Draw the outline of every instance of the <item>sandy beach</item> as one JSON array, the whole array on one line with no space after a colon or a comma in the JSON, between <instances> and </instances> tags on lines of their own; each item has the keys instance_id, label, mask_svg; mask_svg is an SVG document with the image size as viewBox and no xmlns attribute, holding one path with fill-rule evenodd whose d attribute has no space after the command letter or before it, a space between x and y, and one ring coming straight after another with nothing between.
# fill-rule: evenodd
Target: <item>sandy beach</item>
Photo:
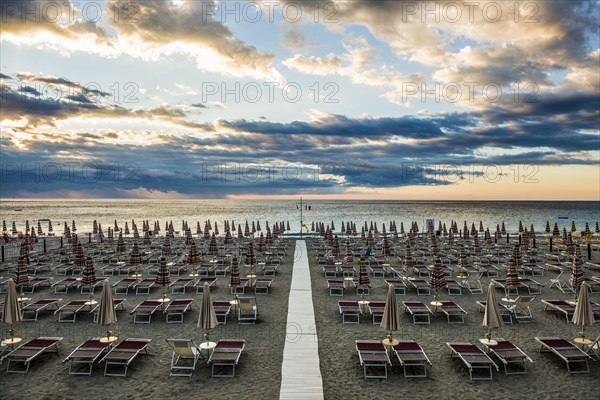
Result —
<instances>
[{"instance_id":1,"label":"sandy beach","mask_svg":"<svg viewBox=\"0 0 600 400\"><path fill-rule=\"evenodd\" d=\"M550 399L595 399L600 391L600 366L598 361L590 361L590 374L568 375L565 363L552 355L539 353L534 336L559 336L571 340L578 336L579 327L566 323L564 317L543 310L542 299L573 299L573 294L564 294L555 288L550 288L550 280L558 274L547 270L543 276L534 278L545 286L532 305L534 320L530 323L516 323L496 330L492 335L512 340L535 361L528 366L528 374L505 376L503 370L494 373L493 381L469 382L467 369L458 361L451 358L445 342L462 341L476 343L485 334L481 324L483 316L475 302L485 299L485 294L471 294L466 291L460 296L449 296L445 290L439 297L459 303L468 313L465 323L449 325L444 314L434 315L430 326L415 326L407 314L402 315L402 331L395 333L395 338L416 340L422 345L433 365L427 379L405 379L395 358L387 380L365 380L353 343L358 339L383 339L386 333L365 314L359 324L343 324L337 308L338 299L358 299L353 289L348 289L343 297L331 297L321 267L317 265L311 242L318 239L308 239L315 315L319 344L319 354L325 399L419 398L472 399L486 398L501 399L539 398ZM15 335L26 340L41 336L63 336L59 354L44 356L33 363L28 375L0 373L1 398L72 399L84 397L91 399L121 398L125 399L183 397L208 397L218 399L277 399L279 394L289 291L294 257L294 239L287 239L290 244L268 295L258 295L259 321L254 325L238 325L234 316L230 314L226 325L220 325L211 332L211 340L241 338L246 339L246 346L233 379L211 378L211 371L204 359L191 378L169 378L170 350L165 338L192 338L198 343L203 342L202 333L196 326L201 296L190 290L184 295L170 295L171 298L193 297L195 301L183 324L166 324L162 315L154 317L151 324L134 324L130 311L144 299L161 297L161 288L153 288L150 295L128 294L126 310L118 312L119 321L113 330L119 338L152 338L148 355L139 356L129 369L127 378L103 377L103 365L95 367L92 376L69 376L67 364L60 363L75 347L88 338L105 335L105 329L93 323L90 313L81 313L75 323L58 323L56 314L41 314L37 322L22 322L16 328ZM69 300L87 298L74 288L67 294L54 294L50 288L37 289L31 299L60 297L63 303ZM366 299L385 301L387 290L384 279L371 277L371 293ZM227 278L221 278L211 292L213 300L232 300ZM431 301L430 297L416 295L413 289L398 298L399 304L404 300ZM594 338L600 333L599 325L587 329L587 337ZM63 278L44 271L40 276L48 276L57 281ZM8 337L8 326L2 323L2 337ZM485 289L491 278L483 277L482 282ZM599 293L590 295L593 301L600 300ZM600 255L596 251L593 261L598 262ZM121 277L109 277L112 284ZM0 368L6 369L6 360ZM99 290L94 297L99 298Z\"/></svg>"}]
</instances>

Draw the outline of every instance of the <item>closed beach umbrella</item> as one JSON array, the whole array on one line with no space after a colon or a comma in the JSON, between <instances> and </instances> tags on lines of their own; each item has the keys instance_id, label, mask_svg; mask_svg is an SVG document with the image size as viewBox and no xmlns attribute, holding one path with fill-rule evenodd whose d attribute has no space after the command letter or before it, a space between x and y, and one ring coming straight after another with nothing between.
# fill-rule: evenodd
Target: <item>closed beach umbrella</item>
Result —
<instances>
[{"instance_id":1,"label":"closed beach umbrella","mask_svg":"<svg viewBox=\"0 0 600 400\"><path fill-rule=\"evenodd\" d=\"M20 255L18 259L17 265L15 269L14 276L14 281L15 285L20 287L22 292L23 286L29 282L30 278L28 274L28 257Z\"/></svg>"},{"instance_id":2,"label":"closed beach umbrella","mask_svg":"<svg viewBox=\"0 0 600 400\"><path fill-rule=\"evenodd\" d=\"M109 326L117 322L116 310L115 309L113 297L109 281L105 280L103 284L103 288L101 298L98 307L97 324L104 326ZM107 330L107 341L112 341L111 332L110 330Z\"/></svg>"},{"instance_id":3,"label":"closed beach umbrella","mask_svg":"<svg viewBox=\"0 0 600 400\"><path fill-rule=\"evenodd\" d=\"M577 293L579 287L584 281L583 260L581 256L580 250L580 246L577 244L574 251L572 270L572 286L575 293Z\"/></svg>"},{"instance_id":4,"label":"closed beach umbrella","mask_svg":"<svg viewBox=\"0 0 600 400\"><path fill-rule=\"evenodd\" d=\"M239 270L238 261L237 257L233 256L231 264L230 287L236 287L240 285L240 281Z\"/></svg>"},{"instance_id":5,"label":"closed beach umbrella","mask_svg":"<svg viewBox=\"0 0 600 400\"><path fill-rule=\"evenodd\" d=\"M12 225L11 231L12 235L17 235L17 230L15 220L14 222L13 220Z\"/></svg>"},{"instance_id":6,"label":"closed beach umbrella","mask_svg":"<svg viewBox=\"0 0 600 400\"><path fill-rule=\"evenodd\" d=\"M211 237L208 249L208 254L213 255L217 255L218 253L218 247L215 234L213 233Z\"/></svg>"},{"instance_id":7,"label":"closed beach umbrella","mask_svg":"<svg viewBox=\"0 0 600 400\"><path fill-rule=\"evenodd\" d=\"M364 256L360 258L359 269L359 286L369 286L370 284L370 280L369 275L367 269L365 257Z\"/></svg>"},{"instance_id":8,"label":"closed beach umbrella","mask_svg":"<svg viewBox=\"0 0 600 400\"><path fill-rule=\"evenodd\" d=\"M491 329L498 328L503 326L503 321L500 312L499 306L497 300L496 301L495 283L491 282L488 287L486 302L483 321L482 326L487 328L486 338L489 342L491 339Z\"/></svg>"},{"instance_id":9,"label":"closed beach umbrella","mask_svg":"<svg viewBox=\"0 0 600 400\"><path fill-rule=\"evenodd\" d=\"M11 325L18 323L22 320L21 315L19 304L17 296L16 287L15 283L13 279L9 279L5 284L6 288L5 300L3 306L2 322ZM11 340L14 336L14 330L12 327L9 331L10 336Z\"/></svg>"},{"instance_id":10,"label":"closed beach umbrella","mask_svg":"<svg viewBox=\"0 0 600 400\"><path fill-rule=\"evenodd\" d=\"M156 274L155 283L161 285L163 289L163 299L166 298L166 288L170 283L170 275L169 270L166 264L166 258L162 255L159 261L159 266Z\"/></svg>"},{"instance_id":11,"label":"closed beach umbrella","mask_svg":"<svg viewBox=\"0 0 600 400\"><path fill-rule=\"evenodd\" d=\"M401 326L401 321L396 298L395 291L392 285L388 285L388 291L383 316L381 321L380 326L389 333L387 339L392 343L392 336L393 332L400 330Z\"/></svg>"},{"instance_id":12,"label":"closed beach umbrella","mask_svg":"<svg viewBox=\"0 0 600 400\"><path fill-rule=\"evenodd\" d=\"M82 284L89 285L90 293L90 297L92 293L92 286L96 281L96 275L94 267L92 257L87 257L82 273L81 282Z\"/></svg>"},{"instance_id":13,"label":"closed beach umbrella","mask_svg":"<svg viewBox=\"0 0 600 400\"><path fill-rule=\"evenodd\" d=\"M210 289L208 283L205 283L203 288L202 297L197 327L200 328L206 332L204 336L205 340L209 342L209 331L217 326L218 322L214 308L212 303Z\"/></svg>"},{"instance_id":14,"label":"closed beach umbrella","mask_svg":"<svg viewBox=\"0 0 600 400\"><path fill-rule=\"evenodd\" d=\"M545 228L545 232L546 234L550 234L551 233L550 224L548 220L547 220Z\"/></svg>"},{"instance_id":15,"label":"closed beach umbrella","mask_svg":"<svg viewBox=\"0 0 600 400\"><path fill-rule=\"evenodd\" d=\"M506 269L506 281L505 285L507 289L507 298L510 298L510 288L516 288L519 284L519 277L517 271L516 262L514 256L511 256L509 259L508 265Z\"/></svg>"},{"instance_id":16,"label":"closed beach umbrella","mask_svg":"<svg viewBox=\"0 0 600 400\"><path fill-rule=\"evenodd\" d=\"M197 264L200 260L200 254L197 247L196 242L192 240L190 245L190 249L188 253L188 264Z\"/></svg>"},{"instance_id":17,"label":"closed beach umbrella","mask_svg":"<svg viewBox=\"0 0 600 400\"><path fill-rule=\"evenodd\" d=\"M117 242L116 250L118 253L122 253L126 251L126 246L124 241L122 232L119 231L119 234Z\"/></svg>"},{"instance_id":18,"label":"closed beach umbrella","mask_svg":"<svg viewBox=\"0 0 600 400\"><path fill-rule=\"evenodd\" d=\"M139 278L141 275L139 269L139 265L140 265L142 261L142 257L138 246L137 243L134 243L131 253L130 252L129 264L136 267L136 274Z\"/></svg>"},{"instance_id":19,"label":"closed beach umbrella","mask_svg":"<svg viewBox=\"0 0 600 400\"><path fill-rule=\"evenodd\" d=\"M436 254L434 254L434 264L429 282L430 287L435 291L434 297L434 301L438 301L438 296L439 290L446 286L447 284L444 271L439 256Z\"/></svg>"},{"instance_id":20,"label":"closed beach umbrella","mask_svg":"<svg viewBox=\"0 0 600 400\"><path fill-rule=\"evenodd\" d=\"M585 327L594 325L595 321L594 315L591 306L588 295L589 287L588 283L583 281L577 300L577 304L575 308L574 313L572 320L573 324L581 326L582 330L581 330L580 334L583 340L585 337Z\"/></svg>"},{"instance_id":21,"label":"closed beach umbrella","mask_svg":"<svg viewBox=\"0 0 600 400\"><path fill-rule=\"evenodd\" d=\"M42 235L43 233L41 226L41 224L39 220L37 223L37 233L38 235ZM588 230L589 232L589 228L588 226Z\"/></svg>"},{"instance_id":22,"label":"closed beach umbrella","mask_svg":"<svg viewBox=\"0 0 600 400\"><path fill-rule=\"evenodd\" d=\"M557 223L554 224L553 232L553 236L558 237L560 236L560 231Z\"/></svg>"},{"instance_id":23,"label":"closed beach umbrella","mask_svg":"<svg viewBox=\"0 0 600 400\"><path fill-rule=\"evenodd\" d=\"M171 247L171 243L170 236L166 234L161 248L162 255L167 255L171 254L172 249Z\"/></svg>"},{"instance_id":24,"label":"closed beach umbrella","mask_svg":"<svg viewBox=\"0 0 600 400\"><path fill-rule=\"evenodd\" d=\"M6 221L4 220L3 219L2 226L2 231L5 232L7 231Z\"/></svg>"}]
</instances>

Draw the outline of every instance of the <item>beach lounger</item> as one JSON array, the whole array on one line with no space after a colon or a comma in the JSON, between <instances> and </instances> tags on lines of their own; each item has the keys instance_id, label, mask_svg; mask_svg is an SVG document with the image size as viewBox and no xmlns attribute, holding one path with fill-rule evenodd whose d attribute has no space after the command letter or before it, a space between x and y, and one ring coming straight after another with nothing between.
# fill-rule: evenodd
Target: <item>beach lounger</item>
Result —
<instances>
[{"instance_id":1,"label":"beach lounger","mask_svg":"<svg viewBox=\"0 0 600 400\"><path fill-rule=\"evenodd\" d=\"M245 347L245 340L241 339L220 339L217 343L210 356L207 365L211 365L211 369L212 377L235 377L235 367L239 364L239 360ZM222 371L226 371L231 367L231 374Z\"/></svg>"},{"instance_id":2,"label":"beach lounger","mask_svg":"<svg viewBox=\"0 0 600 400\"><path fill-rule=\"evenodd\" d=\"M219 322L219 324L226 324L227 317L229 314L231 310L232 306L230 302L228 301L213 301L213 307L215 310L216 315Z\"/></svg>"},{"instance_id":3,"label":"beach lounger","mask_svg":"<svg viewBox=\"0 0 600 400\"><path fill-rule=\"evenodd\" d=\"M383 317L383 315L385 307L385 301L370 301L368 305L369 311L372 317L373 322L374 326L380 324Z\"/></svg>"},{"instance_id":4,"label":"beach lounger","mask_svg":"<svg viewBox=\"0 0 600 400\"><path fill-rule=\"evenodd\" d=\"M213 264L201 264L195 268L195 271L198 276L209 276L209 273L213 271L215 267Z\"/></svg>"},{"instance_id":5,"label":"beach lounger","mask_svg":"<svg viewBox=\"0 0 600 400\"><path fill-rule=\"evenodd\" d=\"M448 295L453 296L458 295L462 295L462 286L456 281L454 279L446 278L446 286L448 293Z\"/></svg>"},{"instance_id":6,"label":"beach lounger","mask_svg":"<svg viewBox=\"0 0 600 400\"><path fill-rule=\"evenodd\" d=\"M68 274L75 275L81 272L81 267L77 267L73 264L67 263L63 263L65 264L60 264L55 267L54 270L56 275L60 275L65 276Z\"/></svg>"},{"instance_id":7,"label":"beach lounger","mask_svg":"<svg viewBox=\"0 0 600 400\"><path fill-rule=\"evenodd\" d=\"M459 305L451 301L441 301L441 306L442 312L447 316L448 324L460 324L464 323L464 318L468 313Z\"/></svg>"},{"instance_id":8,"label":"beach lounger","mask_svg":"<svg viewBox=\"0 0 600 400\"><path fill-rule=\"evenodd\" d=\"M80 284L80 293L83 294L94 294L95 289L98 287L102 286L105 279L106 278L96 278L95 282L91 284L91 290L89 284Z\"/></svg>"},{"instance_id":9,"label":"beach lounger","mask_svg":"<svg viewBox=\"0 0 600 400\"><path fill-rule=\"evenodd\" d=\"M178 278L172 283L171 283L169 287L171 288L171 293L176 294L185 294L187 287L195 285L194 284L194 279L192 278Z\"/></svg>"},{"instance_id":10,"label":"beach lounger","mask_svg":"<svg viewBox=\"0 0 600 400\"><path fill-rule=\"evenodd\" d=\"M255 288L255 294L268 294L269 292L269 288L270 288L273 281L273 279L267 278L257 278L255 281L254 290Z\"/></svg>"},{"instance_id":11,"label":"beach lounger","mask_svg":"<svg viewBox=\"0 0 600 400\"><path fill-rule=\"evenodd\" d=\"M277 264L265 264L262 268L264 277L265 276L274 276L278 273L277 272L279 265Z\"/></svg>"},{"instance_id":12,"label":"beach lounger","mask_svg":"<svg viewBox=\"0 0 600 400\"><path fill-rule=\"evenodd\" d=\"M330 279L328 280L327 280L330 296L343 296L344 292L344 280L338 279Z\"/></svg>"},{"instance_id":13,"label":"beach lounger","mask_svg":"<svg viewBox=\"0 0 600 400\"><path fill-rule=\"evenodd\" d=\"M552 262L546 262L544 265L547 270L562 273L568 270L569 272L572 267L572 262L566 262L554 261ZM550 257L552 255L546 255L546 257Z\"/></svg>"},{"instance_id":14,"label":"beach lounger","mask_svg":"<svg viewBox=\"0 0 600 400\"><path fill-rule=\"evenodd\" d=\"M118 264L113 263L102 267L101 266L102 276L106 277L109 276L114 276L116 272L118 275L118 271L121 266L122 265Z\"/></svg>"},{"instance_id":15,"label":"beach lounger","mask_svg":"<svg viewBox=\"0 0 600 400\"><path fill-rule=\"evenodd\" d=\"M110 350L102 359L105 364L104 376L115 376L126 377L129 365L141 354L148 354L147 348L151 341L151 339L139 338L129 338L124 340ZM123 373L115 372L108 372L113 367L123 368Z\"/></svg>"},{"instance_id":16,"label":"beach lounger","mask_svg":"<svg viewBox=\"0 0 600 400\"><path fill-rule=\"evenodd\" d=\"M487 277L498 277L500 272L500 270L498 267L491 264L478 264L480 265L475 265L475 268L479 271L486 274Z\"/></svg>"},{"instance_id":17,"label":"beach lounger","mask_svg":"<svg viewBox=\"0 0 600 400\"><path fill-rule=\"evenodd\" d=\"M39 338L28 341L6 355L4 358L8 360L6 373L20 373L27 374L31 363L41 355L47 353L58 353L58 344L62 341L63 337L39 337Z\"/></svg>"},{"instance_id":18,"label":"beach lounger","mask_svg":"<svg viewBox=\"0 0 600 400\"><path fill-rule=\"evenodd\" d=\"M230 286L230 290L231 294L243 294L245 293L245 289L249 286L250 283L248 278L240 278L240 284L235 286Z\"/></svg>"},{"instance_id":19,"label":"beach lounger","mask_svg":"<svg viewBox=\"0 0 600 400\"><path fill-rule=\"evenodd\" d=\"M545 304L544 311L550 310L559 312L564 314L567 323L571 322L571 320L575 310L575 305L571 304L564 300L542 300L542 303Z\"/></svg>"},{"instance_id":20,"label":"beach lounger","mask_svg":"<svg viewBox=\"0 0 600 400\"><path fill-rule=\"evenodd\" d=\"M339 301L338 306L339 312L342 317L343 323L360 323L360 319L361 309L358 301Z\"/></svg>"},{"instance_id":21,"label":"beach lounger","mask_svg":"<svg viewBox=\"0 0 600 400\"><path fill-rule=\"evenodd\" d=\"M85 304L90 300L72 300L63 305L56 310L53 314L59 314L58 318L58 322L68 322L75 323L76 319L78 313L89 307L89 304Z\"/></svg>"},{"instance_id":22,"label":"beach lounger","mask_svg":"<svg viewBox=\"0 0 600 400\"><path fill-rule=\"evenodd\" d=\"M170 376L187 377L191 377L196 368L197 363L199 359L203 358L200 347L191 339L166 339L167 342L172 349L172 356L170 368Z\"/></svg>"},{"instance_id":23,"label":"beach lounger","mask_svg":"<svg viewBox=\"0 0 600 400\"><path fill-rule=\"evenodd\" d=\"M188 271L187 270L187 266L184 264L176 263L171 265L167 264L169 268L169 272L170 276L180 276L182 272Z\"/></svg>"},{"instance_id":24,"label":"beach lounger","mask_svg":"<svg viewBox=\"0 0 600 400\"><path fill-rule=\"evenodd\" d=\"M115 291L115 295L127 295L129 291L129 289L133 289L137 284L139 281L139 279L133 278L124 278L119 281L113 285Z\"/></svg>"},{"instance_id":25,"label":"beach lounger","mask_svg":"<svg viewBox=\"0 0 600 400\"><path fill-rule=\"evenodd\" d=\"M50 272L52 268L51 264L45 263L35 263L37 264L32 264L28 265L28 270L31 274L35 275L39 272L41 271L45 271Z\"/></svg>"},{"instance_id":26,"label":"beach lounger","mask_svg":"<svg viewBox=\"0 0 600 400\"><path fill-rule=\"evenodd\" d=\"M405 295L406 293L407 286L404 280L402 279L386 279L385 281L388 285L392 285L394 289L395 294L398 295Z\"/></svg>"},{"instance_id":27,"label":"beach lounger","mask_svg":"<svg viewBox=\"0 0 600 400\"><path fill-rule=\"evenodd\" d=\"M416 289L417 293L417 295L427 295L427 296L431 294L431 288L428 281L423 279L409 278L408 277L408 281L411 286Z\"/></svg>"},{"instance_id":28,"label":"beach lounger","mask_svg":"<svg viewBox=\"0 0 600 400\"><path fill-rule=\"evenodd\" d=\"M194 286L196 287L196 294L199 294L203 292L204 284L204 283L208 283L209 287L209 289L214 286L216 286L216 282L218 281L218 277L200 277L196 282Z\"/></svg>"},{"instance_id":29,"label":"beach lounger","mask_svg":"<svg viewBox=\"0 0 600 400\"><path fill-rule=\"evenodd\" d=\"M22 316L22 321L37 321L38 316L40 312L45 311L56 311L59 307L58 303L63 299L40 299L21 308Z\"/></svg>"},{"instance_id":30,"label":"beach lounger","mask_svg":"<svg viewBox=\"0 0 600 400\"><path fill-rule=\"evenodd\" d=\"M87 340L74 349L63 361L63 363L69 361L69 375L91 375L93 366L110 347L111 343L104 343L99 340L102 339L99 337Z\"/></svg>"},{"instance_id":31,"label":"beach lounger","mask_svg":"<svg viewBox=\"0 0 600 400\"><path fill-rule=\"evenodd\" d=\"M29 279L29 281L21 286L22 290L23 293L32 294L33 294L36 288L39 287L50 287L51 285L51 279L46 277L36 277Z\"/></svg>"},{"instance_id":32,"label":"beach lounger","mask_svg":"<svg viewBox=\"0 0 600 400\"><path fill-rule=\"evenodd\" d=\"M413 266L413 270L414 274L421 278L428 278L430 275L430 270L426 265L422 264L423 265L415 265Z\"/></svg>"},{"instance_id":33,"label":"beach lounger","mask_svg":"<svg viewBox=\"0 0 600 400\"><path fill-rule=\"evenodd\" d=\"M322 270L323 268L324 277L329 278L336 278L337 276L338 269L336 265L330 264L325 264L327 265L323 265Z\"/></svg>"},{"instance_id":34,"label":"beach lounger","mask_svg":"<svg viewBox=\"0 0 600 400\"><path fill-rule=\"evenodd\" d=\"M500 313L502 317L504 324L507 324L512 325L513 323L512 319L513 313L511 309L508 306L503 303L498 302L498 306L500 310ZM484 312L487 302L485 301L476 301L476 302L480 307L480 312Z\"/></svg>"},{"instance_id":35,"label":"beach lounger","mask_svg":"<svg viewBox=\"0 0 600 400\"><path fill-rule=\"evenodd\" d=\"M145 300L133 309L130 314L134 314L134 323L151 323L151 317L164 303L157 300Z\"/></svg>"},{"instance_id":36,"label":"beach lounger","mask_svg":"<svg viewBox=\"0 0 600 400\"><path fill-rule=\"evenodd\" d=\"M255 297L238 297L238 308L237 306L238 314L238 324L244 324L248 323L253 324L256 322L258 314L258 310Z\"/></svg>"},{"instance_id":37,"label":"beach lounger","mask_svg":"<svg viewBox=\"0 0 600 400\"><path fill-rule=\"evenodd\" d=\"M171 301L164 311L166 318L166 323L183 323L184 315L191 307L194 299L177 299L172 301Z\"/></svg>"},{"instance_id":38,"label":"beach lounger","mask_svg":"<svg viewBox=\"0 0 600 400\"><path fill-rule=\"evenodd\" d=\"M57 293L66 294L70 288L74 286L79 285L80 281L75 278L66 278L51 285L54 289L54 293Z\"/></svg>"},{"instance_id":39,"label":"beach lounger","mask_svg":"<svg viewBox=\"0 0 600 400\"><path fill-rule=\"evenodd\" d=\"M149 294L152 287L154 287L155 283L155 278L144 278L144 279L137 281L139 282L135 285L136 293L137 294Z\"/></svg>"},{"instance_id":40,"label":"beach lounger","mask_svg":"<svg viewBox=\"0 0 600 400\"><path fill-rule=\"evenodd\" d=\"M588 360L592 357L574 344L564 339L557 337L536 337L535 339L540 345L540 352L552 352L560 358L566 363L569 374L589 373L589 367ZM586 369L577 370L573 370L572 367L578 364L583 364Z\"/></svg>"},{"instance_id":41,"label":"beach lounger","mask_svg":"<svg viewBox=\"0 0 600 400\"><path fill-rule=\"evenodd\" d=\"M376 340L356 340L356 344L355 344L359 359L360 364L363 368L364 378L367 379L381 379L379 378L387 379L388 365L391 365L391 361L385 348L381 342ZM374 372L373 370L378 368L383 368L383 374Z\"/></svg>"},{"instance_id":42,"label":"beach lounger","mask_svg":"<svg viewBox=\"0 0 600 400\"><path fill-rule=\"evenodd\" d=\"M230 265L219 263L221 264L216 264L213 270L214 276L217 277L226 277L230 269Z\"/></svg>"},{"instance_id":43,"label":"beach lounger","mask_svg":"<svg viewBox=\"0 0 600 400\"><path fill-rule=\"evenodd\" d=\"M360 284L360 280L358 278L354 278L351 282L352 282L355 288L357 296L358 295L369 295L371 286L363 284L363 285Z\"/></svg>"},{"instance_id":44,"label":"beach lounger","mask_svg":"<svg viewBox=\"0 0 600 400\"><path fill-rule=\"evenodd\" d=\"M536 263L524 263L522 267L523 273L529 273L533 276L544 276L545 269L543 266L539 265Z\"/></svg>"},{"instance_id":45,"label":"beach lounger","mask_svg":"<svg viewBox=\"0 0 600 400\"><path fill-rule=\"evenodd\" d=\"M511 305L509 307L515 318L519 322L527 321L528 322L532 322L533 318L532 312L530 307L531 303L535 300L536 296L520 296L515 299L515 302Z\"/></svg>"},{"instance_id":46,"label":"beach lounger","mask_svg":"<svg viewBox=\"0 0 600 400\"><path fill-rule=\"evenodd\" d=\"M342 276L345 278L354 278L355 276L356 271L353 265L342 265L341 268L342 272Z\"/></svg>"},{"instance_id":47,"label":"beach lounger","mask_svg":"<svg viewBox=\"0 0 600 400\"><path fill-rule=\"evenodd\" d=\"M409 312L412 316L414 325L425 324L430 326L430 317L433 313L430 309L425 303L416 301L402 301L406 312Z\"/></svg>"},{"instance_id":48,"label":"beach lounger","mask_svg":"<svg viewBox=\"0 0 600 400\"><path fill-rule=\"evenodd\" d=\"M431 362L422 348L417 342L411 341L400 341L397 345L393 346L392 350L403 368L405 378L427 377L427 365L432 366Z\"/></svg>"},{"instance_id":49,"label":"beach lounger","mask_svg":"<svg viewBox=\"0 0 600 400\"><path fill-rule=\"evenodd\" d=\"M518 286L512 287L508 287L506 284L506 279L492 279L492 281L496 283L496 287L504 290L507 296L511 295L518 295L518 290L520 286L527 289L529 294L540 294L542 293L541 289L544 285L532 279L528 278L519 278L519 282Z\"/></svg>"},{"instance_id":50,"label":"beach lounger","mask_svg":"<svg viewBox=\"0 0 600 400\"><path fill-rule=\"evenodd\" d=\"M384 266L371 264L369 267L371 274L373 278L385 278L385 271L383 267Z\"/></svg>"},{"instance_id":51,"label":"beach lounger","mask_svg":"<svg viewBox=\"0 0 600 400\"><path fill-rule=\"evenodd\" d=\"M483 292L483 288L480 280L483 275L483 272L469 272L467 278L465 282L465 286L471 293L472 294L482 294Z\"/></svg>"},{"instance_id":52,"label":"beach lounger","mask_svg":"<svg viewBox=\"0 0 600 400\"><path fill-rule=\"evenodd\" d=\"M504 366L505 375L522 374L527 374L527 367L526 362L533 362L530 357L526 354L518 347L510 341L500 338L495 338L496 345L487 346L488 350L500 360ZM508 367L509 365L522 366L514 371L514 369L509 372Z\"/></svg>"},{"instance_id":53,"label":"beach lounger","mask_svg":"<svg viewBox=\"0 0 600 400\"><path fill-rule=\"evenodd\" d=\"M586 353L590 355L593 353L597 357L595 358L600 359L600 335L598 335L594 341L589 345L587 350Z\"/></svg>"},{"instance_id":54,"label":"beach lounger","mask_svg":"<svg viewBox=\"0 0 600 400\"><path fill-rule=\"evenodd\" d=\"M470 343L450 342L446 344L451 350L451 357L458 357L469 370L469 376L471 381L476 380L493 380L492 369L494 367L499 371L498 367L491 358L478 347ZM476 377L473 374L477 371L485 372L485 375Z\"/></svg>"},{"instance_id":55,"label":"beach lounger","mask_svg":"<svg viewBox=\"0 0 600 400\"><path fill-rule=\"evenodd\" d=\"M554 287L558 288L561 292L566 293L574 293L572 282L572 272L568 271L562 271L556 279L550 279L550 287Z\"/></svg>"}]
</instances>

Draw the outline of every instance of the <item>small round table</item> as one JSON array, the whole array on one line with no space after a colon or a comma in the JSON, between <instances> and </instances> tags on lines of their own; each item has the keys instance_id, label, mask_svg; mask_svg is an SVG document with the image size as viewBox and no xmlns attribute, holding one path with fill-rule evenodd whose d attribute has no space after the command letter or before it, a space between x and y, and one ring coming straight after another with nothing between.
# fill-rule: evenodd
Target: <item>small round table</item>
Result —
<instances>
[{"instance_id":1,"label":"small round table","mask_svg":"<svg viewBox=\"0 0 600 400\"><path fill-rule=\"evenodd\" d=\"M397 339L393 339L391 340L387 338L383 340L382 339L382 343L387 349L387 347L391 347L395 346L399 344L399 342Z\"/></svg>"},{"instance_id":2,"label":"small round table","mask_svg":"<svg viewBox=\"0 0 600 400\"><path fill-rule=\"evenodd\" d=\"M22 338L16 337L12 337L14 338L6 339L1 343L4 345L14 346L16 344L20 343L22 340Z\"/></svg>"},{"instance_id":3,"label":"small round table","mask_svg":"<svg viewBox=\"0 0 600 400\"><path fill-rule=\"evenodd\" d=\"M582 349L584 346L588 346L592 344L594 342L586 338L578 337L573 340L575 344L581 345Z\"/></svg>"},{"instance_id":4,"label":"small round table","mask_svg":"<svg viewBox=\"0 0 600 400\"><path fill-rule=\"evenodd\" d=\"M100 339L99 340L100 343L112 343L118 339L116 336L112 336L108 337L103 337Z\"/></svg>"},{"instance_id":5,"label":"small round table","mask_svg":"<svg viewBox=\"0 0 600 400\"><path fill-rule=\"evenodd\" d=\"M498 345L498 342L494 340L485 338L482 338L478 340L480 343L487 347L490 346L494 346Z\"/></svg>"},{"instance_id":6,"label":"small round table","mask_svg":"<svg viewBox=\"0 0 600 400\"><path fill-rule=\"evenodd\" d=\"M84 305L89 306L95 305L98 304L98 301L94 300L92 300L85 302Z\"/></svg>"},{"instance_id":7,"label":"small round table","mask_svg":"<svg viewBox=\"0 0 600 400\"><path fill-rule=\"evenodd\" d=\"M207 356L209 356L216 346L216 343L214 342L208 341L210 342L204 342L199 345L199 347L201 351L205 351L207 352Z\"/></svg>"},{"instance_id":8,"label":"small round table","mask_svg":"<svg viewBox=\"0 0 600 400\"><path fill-rule=\"evenodd\" d=\"M359 300L358 303L361 310L361 312L366 313L365 311L366 305L367 307L370 303L370 301L366 300Z\"/></svg>"}]
</instances>

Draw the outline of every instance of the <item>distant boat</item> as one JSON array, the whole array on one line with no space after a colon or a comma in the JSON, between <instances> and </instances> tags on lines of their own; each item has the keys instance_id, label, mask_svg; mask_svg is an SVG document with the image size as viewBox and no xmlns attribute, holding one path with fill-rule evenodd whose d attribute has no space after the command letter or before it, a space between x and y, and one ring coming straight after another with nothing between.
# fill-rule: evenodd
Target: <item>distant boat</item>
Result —
<instances>
[{"instance_id":1,"label":"distant boat","mask_svg":"<svg viewBox=\"0 0 600 400\"><path fill-rule=\"evenodd\" d=\"M568 216L558 216L558 219L568 219Z\"/></svg>"},{"instance_id":2,"label":"distant boat","mask_svg":"<svg viewBox=\"0 0 600 400\"><path fill-rule=\"evenodd\" d=\"M21 209L14 209L14 211L20 212L24 210Z\"/></svg>"}]
</instances>

